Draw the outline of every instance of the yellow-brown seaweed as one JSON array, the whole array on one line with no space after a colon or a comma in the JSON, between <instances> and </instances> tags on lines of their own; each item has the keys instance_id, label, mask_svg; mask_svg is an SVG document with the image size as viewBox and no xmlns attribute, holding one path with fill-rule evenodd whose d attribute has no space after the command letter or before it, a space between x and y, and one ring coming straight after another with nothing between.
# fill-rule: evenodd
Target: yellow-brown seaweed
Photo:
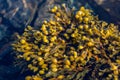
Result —
<instances>
[{"instance_id":1,"label":"yellow-brown seaweed","mask_svg":"<svg viewBox=\"0 0 120 80\"><path fill-rule=\"evenodd\" d=\"M81 79L80 75L81 76L85 76L85 72L86 73L92 69L88 69L93 63L97 65L98 63L101 65L105 63L109 65L110 66L109 71L112 76L109 76L105 78L108 79L112 78L115 80L119 80L119 76L120 70L119 71L120 57L118 56L120 53L120 33L118 29L118 27L111 23L112 24L107 24L106 22L102 21L99 20L96 16L92 15L92 11L83 7L82 7L77 11L76 12L71 9L70 9L64 4L61 6L54 6L50 11L53 15L54 13L54 18L49 21L44 21L40 28L41 29L36 30L30 26L27 27L22 35L17 35L20 37L13 44L14 50L18 52L19 53L17 56L21 55L24 60L29 63L28 65L28 69L34 72L34 75L26 77L26 80L47 80L45 79L54 80L70 80L70 79L74 80ZM104 71L101 70L100 73L102 74ZM76 75L77 78L74 77L75 73L77 76ZM67 11L68 9L70 12L69 14ZM78 72L80 74L76 74Z\"/></svg>"}]
</instances>

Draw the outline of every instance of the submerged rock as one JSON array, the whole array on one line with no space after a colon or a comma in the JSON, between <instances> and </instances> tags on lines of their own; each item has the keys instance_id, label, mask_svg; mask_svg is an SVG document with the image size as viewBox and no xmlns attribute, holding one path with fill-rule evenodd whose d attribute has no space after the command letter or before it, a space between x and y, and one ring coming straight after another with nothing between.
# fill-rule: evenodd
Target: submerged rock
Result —
<instances>
[{"instance_id":1,"label":"submerged rock","mask_svg":"<svg viewBox=\"0 0 120 80\"><path fill-rule=\"evenodd\" d=\"M19 74L17 73L19 73L19 69L12 66L10 66L0 65L0 80L16 80L16 79Z\"/></svg>"}]
</instances>

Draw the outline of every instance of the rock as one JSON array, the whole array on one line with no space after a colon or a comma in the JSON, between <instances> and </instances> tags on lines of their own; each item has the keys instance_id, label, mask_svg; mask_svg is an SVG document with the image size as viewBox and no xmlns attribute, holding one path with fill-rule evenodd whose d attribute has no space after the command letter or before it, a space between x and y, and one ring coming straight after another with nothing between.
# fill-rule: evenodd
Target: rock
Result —
<instances>
[{"instance_id":1,"label":"rock","mask_svg":"<svg viewBox=\"0 0 120 80\"><path fill-rule=\"evenodd\" d=\"M16 79L19 74L17 73L19 73L19 69L12 66L10 66L0 65L0 80L16 80Z\"/></svg>"},{"instance_id":2,"label":"rock","mask_svg":"<svg viewBox=\"0 0 120 80\"><path fill-rule=\"evenodd\" d=\"M116 22L116 23L120 25L120 15L119 17L120 13L120 0L95 0L95 2L105 10L111 15L109 16L112 16Z\"/></svg>"},{"instance_id":3,"label":"rock","mask_svg":"<svg viewBox=\"0 0 120 80\"><path fill-rule=\"evenodd\" d=\"M8 34L6 34L7 32L7 27L4 25L0 24L0 40Z\"/></svg>"},{"instance_id":4,"label":"rock","mask_svg":"<svg viewBox=\"0 0 120 80\"><path fill-rule=\"evenodd\" d=\"M11 43L8 43L4 45L0 50L0 61L13 50L12 49Z\"/></svg>"}]
</instances>

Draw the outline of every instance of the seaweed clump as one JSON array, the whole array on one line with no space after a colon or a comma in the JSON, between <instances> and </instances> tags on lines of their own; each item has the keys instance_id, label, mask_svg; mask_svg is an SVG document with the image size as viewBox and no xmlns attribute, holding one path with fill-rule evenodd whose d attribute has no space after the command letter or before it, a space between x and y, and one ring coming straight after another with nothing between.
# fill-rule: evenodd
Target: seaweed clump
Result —
<instances>
[{"instance_id":1,"label":"seaweed clump","mask_svg":"<svg viewBox=\"0 0 120 80\"><path fill-rule=\"evenodd\" d=\"M17 57L23 60L27 63L27 68L34 73L32 74L34 75L28 75L25 80L76 80L80 79L80 80L89 78L90 79L102 79L111 80L109 79L119 80L119 75L120 71L119 69L120 59L119 54L120 56L120 33L118 29L118 27L111 23L109 25L107 22L99 20L97 16L92 15L92 10L86 9L82 7L77 11L72 8L68 8L65 4L60 5L62 6L55 6L49 11L53 14L54 14L53 18L48 21L45 20L41 26L40 25L39 29L35 29L30 26L27 27L22 35L17 35L18 39L12 44L15 51L17 51Z\"/></svg>"}]
</instances>

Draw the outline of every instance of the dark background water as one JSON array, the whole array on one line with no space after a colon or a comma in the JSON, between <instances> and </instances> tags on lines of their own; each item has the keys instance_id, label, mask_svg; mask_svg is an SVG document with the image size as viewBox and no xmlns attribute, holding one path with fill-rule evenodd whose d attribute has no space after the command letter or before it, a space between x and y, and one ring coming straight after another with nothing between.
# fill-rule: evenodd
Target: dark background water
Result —
<instances>
[{"instance_id":1,"label":"dark background water","mask_svg":"<svg viewBox=\"0 0 120 80\"><path fill-rule=\"evenodd\" d=\"M15 33L17 33L22 34L22 33L24 29L27 25L30 25L36 28L41 24L44 19L48 19L52 17L51 16L48 12L48 9L52 7L57 4L66 3L69 7L73 7L73 5L76 9L80 7L80 6L84 6L93 10L95 15L96 14L100 16L99 17L100 19L108 22L109 23L111 22L119 26L120 24L120 0L0 0L0 80L24 80L24 76L29 73L23 73L21 72L23 68L21 67L23 66L15 66L14 61L15 63L15 57L14 59L15 54L13 50L12 49L11 44L14 40L15 39L13 35Z\"/></svg>"}]
</instances>

